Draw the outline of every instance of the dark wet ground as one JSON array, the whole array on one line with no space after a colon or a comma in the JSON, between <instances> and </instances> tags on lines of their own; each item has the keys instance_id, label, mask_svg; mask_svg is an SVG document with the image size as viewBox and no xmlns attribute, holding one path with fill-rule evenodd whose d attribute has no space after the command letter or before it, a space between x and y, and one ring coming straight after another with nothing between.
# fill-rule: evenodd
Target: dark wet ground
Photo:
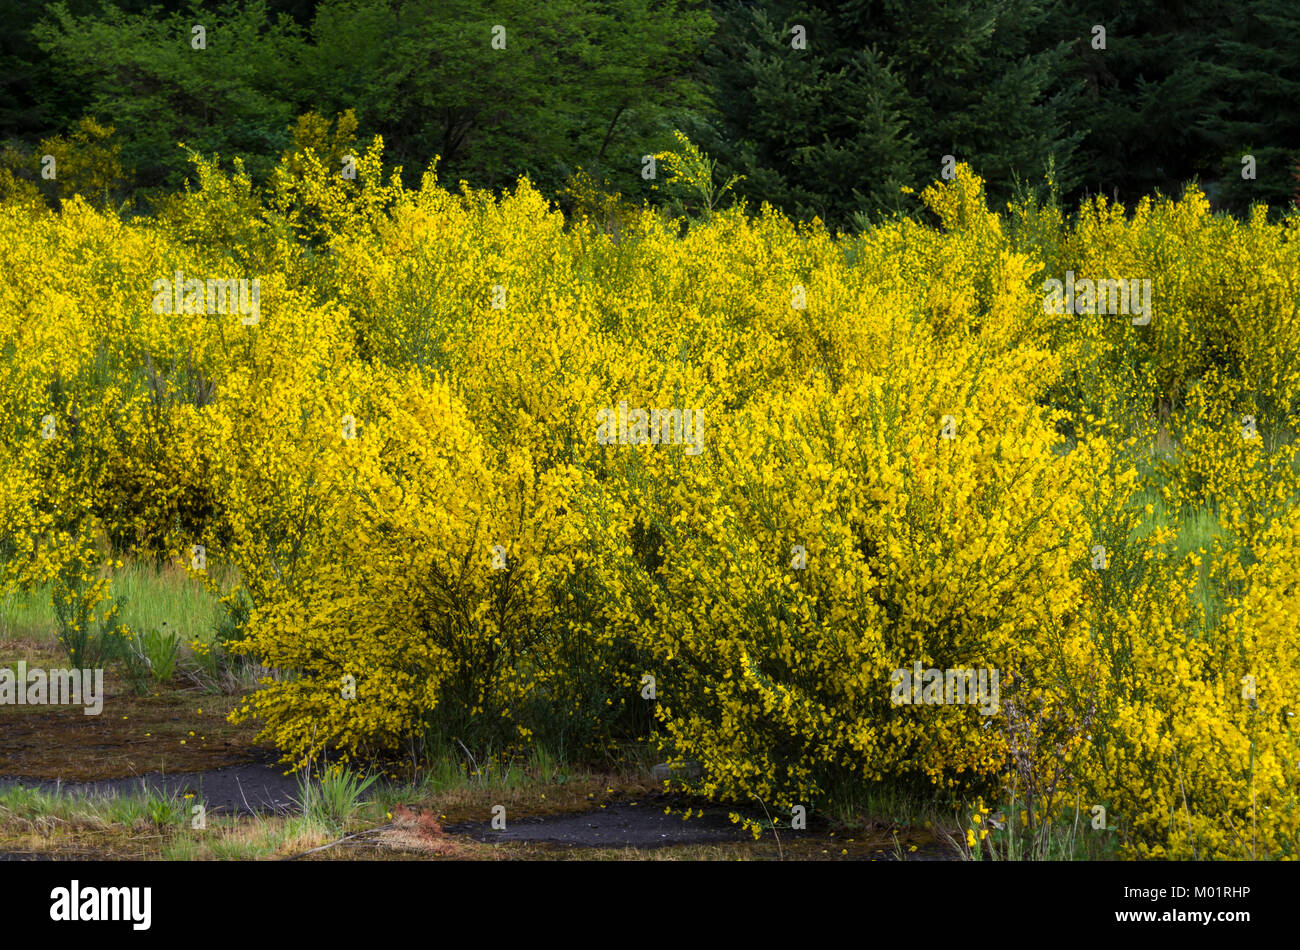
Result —
<instances>
[{"instance_id":1,"label":"dark wet ground","mask_svg":"<svg viewBox=\"0 0 1300 950\"><path fill-rule=\"evenodd\" d=\"M511 818L507 815L506 830L492 830L490 822L468 822L446 827L448 833L465 835L481 842L542 842L588 848L648 848L685 844L704 844L752 840L752 835L720 814L711 814L685 821L678 815L664 814L662 805L640 804L611 804L602 809L580 814Z\"/></svg>"},{"instance_id":2,"label":"dark wet ground","mask_svg":"<svg viewBox=\"0 0 1300 950\"><path fill-rule=\"evenodd\" d=\"M532 817L507 817L505 830L493 830L490 821L463 822L445 827L446 833L463 835L484 843L532 843L570 849L648 849L686 845L723 845L753 851L754 856L778 857L776 840L769 829L758 842L753 834L728 818L728 809L706 808L703 815L684 821L681 815L682 802L664 797L648 801L612 803L603 808L583 813ZM902 834L899 846L881 836L867 838L832 835L825 827L799 831L780 829L781 853L792 859L849 858L859 860L897 860L900 848L907 861L953 860L953 853L927 834L920 837ZM664 805L672 804L675 813L665 814Z\"/></svg>"},{"instance_id":3,"label":"dark wet ground","mask_svg":"<svg viewBox=\"0 0 1300 950\"><path fill-rule=\"evenodd\" d=\"M760 845L747 830L729 820L727 808L706 807L703 814L684 821L681 812L688 803L665 795L636 802L613 802L587 812L535 816L507 814L506 830L493 830L490 819L446 824L444 832L486 843L521 843L569 849L650 849L682 845L715 845L746 850L746 843L766 855L774 840L769 830ZM212 813L247 814L294 811L300 794L296 776L283 774L283 768L270 760L201 772L169 774L152 773L135 777L65 784L0 776L0 790L18 785L87 796L140 794L143 782L158 791L170 794L194 793ZM900 849L891 840L836 837L823 828L803 831L780 830L786 857L797 859L847 858L862 860L896 860ZM904 860L952 860L953 854L928 836L919 838L901 837ZM0 852L0 860L20 860L37 856Z\"/></svg>"},{"instance_id":4,"label":"dark wet ground","mask_svg":"<svg viewBox=\"0 0 1300 950\"><path fill-rule=\"evenodd\" d=\"M65 794L99 796L139 794L144 785L166 794L193 794L205 804L210 813L250 814L292 810L300 794L297 777L283 774L283 768L270 762L262 762L231 766L206 772L165 774L149 773L140 776L75 783L58 783L54 781L0 777L0 789L22 786L52 792L61 789Z\"/></svg>"},{"instance_id":5,"label":"dark wet ground","mask_svg":"<svg viewBox=\"0 0 1300 950\"><path fill-rule=\"evenodd\" d=\"M192 794L213 814L247 815L295 811L300 793L297 775L285 773L272 754L256 744L254 724L233 725L227 720L239 697L211 695L190 687L162 689L139 697L111 678L105 682L105 715L87 717L81 710L5 707L0 718L0 790L22 786L81 797L138 796L144 786L169 796ZM486 843L515 844L520 852L558 848L580 854L584 850L653 849L681 844L766 858L778 842L769 830L760 841L727 817L729 808L705 804L703 814L683 822L682 812L702 805L679 797L648 794L634 782L606 792L629 798L581 803L566 795L552 796L552 806L536 801L509 813L506 830L494 831L484 811L461 803L451 814L445 832ZM797 832L783 828L779 833L783 856L798 858L888 859L900 854L908 860L951 859L951 851L938 846L931 835L869 838L837 836L826 827ZM54 666L61 662L59 648L49 643L0 642L0 657ZM48 857L0 852L0 860ZM581 804L592 809L581 813L566 810Z\"/></svg>"}]
</instances>

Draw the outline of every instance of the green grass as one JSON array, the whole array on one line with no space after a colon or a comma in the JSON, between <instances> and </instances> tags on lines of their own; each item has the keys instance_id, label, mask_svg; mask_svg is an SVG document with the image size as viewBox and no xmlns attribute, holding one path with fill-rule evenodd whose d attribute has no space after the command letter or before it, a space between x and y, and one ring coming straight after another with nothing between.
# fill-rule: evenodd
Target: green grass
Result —
<instances>
[{"instance_id":1,"label":"green grass","mask_svg":"<svg viewBox=\"0 0 1300 950\"><path fill-rule=\"evenodd\" d=\"M64 821L85 820L98 820L105 823L130 826L140 821L159 828L180 827L189 820L191 802L178 794L161 792L142 783L139 794L85 796L17 786L0 792L0 814L5 812L22 819L52 818Z\"/></svg>"},{"instance_id":2,"label":"green grass","mask_svg":"<svg viewBox=\"0 0 1300 950\"><path fill-rule=\"evenodd\" d=\"M178 634L184 643L196 639L209 640L221 609L216 597L182 570L169 567L159 570L148 564L129 563L113 574L112 595L126 598L122 622L136 632L156 630ZM51 602L51 585L45 584L29 592L13 592L0 596L0 639L34 638L47 639L55 637L56 621Z\"/></svg>"},{"instance_id":3,"label":"green grass","mask_svg":"<svg viewBox=\"0 0 1300 950\"><path fill-rule=\"evenodd\" d=\"M1200 633L1216 627L1223 617L1226 609L1224 593L1210 576L1210 553L1214 551L1216 543L1232 543L1212 506L1198 508L1180 517L1168 508L1156 489L1148 488L1135 494L1132 504L1140 510L1149 504L1152 508L1152 514L1144 516L1135 533L1135 537L1144 537L1159 529L1170 529L1175 533L1170 552L1181 562L1193 555L1202 555L1192 599L1199 608L1203 619L1198 623Z\"/></svg>"},{"instance_id":4,"label":"green grass","mask_svg":"<svg viewBox=\"0 0 1300 950\"><path fill-rule=\"evenodd\" d=\"M362 794L378 780L379 776L373 773L362 776L345 767L334 766L321 771L315 780L299 780L299 804L306 819L336 832L342 832L359 814L363 808Z\"/></svg>"},{"instance_id":5,"label":"green grass","mask_svg":"<svg viewBox=\"0 0 1300 950\"><path fill-rule=\"evenodd\" d=\"M980 822L975 822L968 809L958 828L985 829L988 835L974 847L969 846L963 832L951 833L946 831L942 833L959 859L969 861L1082 861L1115 860L1119 855L1119 838L1115 830L1093 829L1091 810L1081 807L1067 811L1059 819L1033 829L1022 827L1019 817L1024 805L1013 801Z\"/></svg>"}]
</instances>

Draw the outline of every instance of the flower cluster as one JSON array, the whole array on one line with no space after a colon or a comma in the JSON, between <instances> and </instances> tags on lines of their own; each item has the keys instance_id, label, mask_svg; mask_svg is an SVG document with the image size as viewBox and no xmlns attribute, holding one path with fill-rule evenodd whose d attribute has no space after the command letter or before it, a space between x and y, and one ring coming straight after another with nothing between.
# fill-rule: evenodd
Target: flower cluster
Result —
<instances>
[{"instance_id":1,"label":"flower cluster","mask_svg":"<svg viewBox=\"0 0 1300 950\"><path fill-rule=\"evenodd\" d=\"M1300 458L1300 346L1292 275L1300 271L1299 220L1213 218L1200 195L1142 203L1130 216L1098 199L1068 223L1056 209L1026 204L994 214L969 168L921 195L936 226L900 219L848 237L765 210L716 209L689 230L649 208L626 216L616 237L586 219L567 222L525 181L503 196L385 178L377 140L344 178L333 165L351 144L338 140L325 158L305 144L285 158L264 195L242 174L198 160L201 186L130 222L71 198L57 215L13 199L0 213L0 540L5 584L23 586L62 576L79 625L111 594L95 570L120 555L178 558L222 593L232 612L232 647L273 671L241 708L293 762L330 748L358 756L446 738L492 748L543 740L599 753L652 737L675 759L699 762L698 792L715 798L814 808L865 784L906 783L950 797L1031 799L1026 821L1048 821L1080 803L1103 806L1131 855L1295 855L1299 831L1295 670L1300 664ZM178 271L260 280L260 315L154 313L150 285ZM1104 314L1045 312L1043 282L1066 274L1151 280L1149 324ZM891 703L891 672L916 666L998 671L1001 711L991 716L966 703ZM598 412L620 405L689 408L709 425L700 453L657 442L598 440Z\"/></svg>"}]
</instances>

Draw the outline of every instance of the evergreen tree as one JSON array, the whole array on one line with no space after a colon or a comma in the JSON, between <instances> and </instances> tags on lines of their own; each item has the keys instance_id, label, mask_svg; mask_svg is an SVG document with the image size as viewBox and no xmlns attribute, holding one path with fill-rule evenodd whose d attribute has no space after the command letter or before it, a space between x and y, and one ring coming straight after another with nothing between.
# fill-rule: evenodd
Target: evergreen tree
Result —
<instances>
[{"instance_id":1,"label":"evergreen tree","mask_svg":"<svg viewBox=\"0 0 1300 950\"><path fill-rule=\"evenodd\" d=\"M1289 207L1297 190L1296 167L1300 160L1300 8L1291 0L1249 0L1234 14L1227 38L1215 44L1218 58L1211 73L1215 81L1214 113L1206 120L1219 148L1216 158L1222 171L1221 185L1211 191L1223 205L1243 214L1252 202L1264 202L1278 209ZM1243 179L1241 158L1248 154L1254 157L1256 179Z\"/></svg>"},{"instance_id":2,"label":"evergreen tree","mask_svg":"<svg viewBox=\"0 0 1300 950\"><path fill-rule=\"evenodd\" d=\"M910 182L921 159L916 143L907 135L903 113L907 91L874 50L830 44L838 26L832 10L777 10L777 4L749 5L733 4L716 9L719 26L709 56L714 100L721 121L696 133L728 171L745 175L737 190L755 203L766 201L792 213L842 224L853 210L891 204L901 184Z\"/></svg>"},{"instance_id":3,"label":"evergreen tree","mask_svg":"<svg viewBox=\"0 0 1300 950\"><path fill-rule=\"evenodd\" d=\"M1082 178L1083 192L1067 192L1071 202L1088 193L1100 193L1132 205L1139 197L1159 191L1176 195L1183 183L1217 169L1219 147L1205 121L1215 91L1208 65L1225 22L1224 5L1216 0L1086 0L1068 0L1053 7L1050 27L1053 37L1069 44L1068 76L1083 81L1083 96L1072 102L1066 117L1071 131L1087 134L1078 154L1077 172Z\"/></svg>"},{"instance_id":4,"label":"evergreen tree","mask_svg":"<svg viewBox=\"0 0 1300 950\"><path fill-rule=\"evenodd\" d=\"M896 207L900 183L919 188L939 176L944 155L968 162L989 181L994 200L1010 196L1015 176L1039 178L1051 161L1069 186L1069 158L1080 136L1061 132L1061 113L1071 94L1056 81L1066 49L1044 40L1044 5L1036 0L993 1L956 5L940 0L916 0L905 5L887 0L823 0L801 3L773 0L751 3L726 0L714 6L719 25L708 60L717 120L700 137L729 171L747 176L741 190L753 200L768 200L794 214L818 213L831 224L844 225L856 211ZM806 31L806 49L798 49L798 27Z\"/></svg>"}]
</instances>

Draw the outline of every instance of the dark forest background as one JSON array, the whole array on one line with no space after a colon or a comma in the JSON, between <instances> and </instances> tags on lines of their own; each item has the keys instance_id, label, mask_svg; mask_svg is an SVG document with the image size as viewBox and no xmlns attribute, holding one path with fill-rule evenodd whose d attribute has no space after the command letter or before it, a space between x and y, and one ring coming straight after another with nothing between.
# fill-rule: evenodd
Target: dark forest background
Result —
<instances>
[{"instance_id":1,"label":"dark forest background","mask_svg":"<svg viewBox=\"0 0 1300 950\"><path fill-rule=\"evenodd\" d=\"M22 178L40 184L40 156L53 148L82 156L82 176L118 205L133 206L181 185L192 172L185 148L242 159L255 180L270 173L307 112L331 120L352 109L359 141L382 135L386 157L413 184L436 155L440 180L495 189L524 175L560 202L579 168L634 200L659 197L642 176L642 155L674 148L673 129L682 129L718 163L718 176L743 175L738 194L838 228L899 206L901 186L921 187L938 177L946 154L984 176L995 206L1052 175L1065 202L1100 193L1130 203L1148 193L1176 194L1197 180L1217 209L1243 215L1254 202L1285 208L1300 187L1300 5L1293 0L1098 2L890 0L541 0L256 0L227 4L81 0L0 0L0 191ZM491 48L491 29L506 27L506 50ZM206 30L206 50L191 48L192 25ZM1245 155L1254 156L1256 178L1241 176ZM1096 25L1105 28L1105 49L1097 49Z\"/></svg>"}]
</instances>

